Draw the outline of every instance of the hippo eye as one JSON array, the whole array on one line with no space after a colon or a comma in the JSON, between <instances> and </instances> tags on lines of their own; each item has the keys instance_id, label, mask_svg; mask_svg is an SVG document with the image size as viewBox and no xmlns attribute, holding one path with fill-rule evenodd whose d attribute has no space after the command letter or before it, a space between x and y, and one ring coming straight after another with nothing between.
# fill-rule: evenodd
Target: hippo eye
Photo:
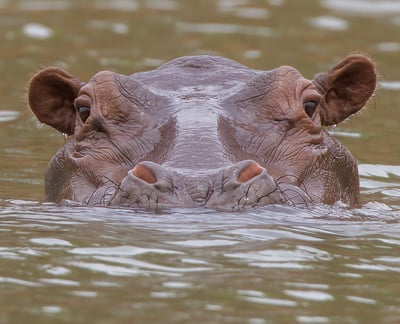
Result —
<instances>
[{"instance_id":1,"label":"hippo eye","mask_svg":"<svg viewBox=\"0 0 400 324\"><path fill-rule=\"evenodd\" d=\"M82 107L78 107L78 112L80 117L83 122L85 122L90 115L90 107L84 106L80 106Z\"/></svg>"},{"instance_id":2,"label":"hippo eye","mask_svg":"<svg viewBox=\"0 0 400 324\"><path fill-rule=\"evenodd\" d=\"M312 117L315 111L317 106L318 106L318 102L314 101L307 101L302 105L304 105L304 109L307 114L310 118Z\"/></svg>"}]
</instances>

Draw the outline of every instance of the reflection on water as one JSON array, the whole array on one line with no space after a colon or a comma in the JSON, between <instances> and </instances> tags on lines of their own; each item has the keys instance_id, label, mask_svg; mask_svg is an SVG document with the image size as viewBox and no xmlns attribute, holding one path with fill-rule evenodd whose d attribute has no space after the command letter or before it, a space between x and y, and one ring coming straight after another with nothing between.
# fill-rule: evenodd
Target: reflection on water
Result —
<instances>
[{"instance_id":1,"label":"reflection on water","mask_svg":"<svg viewBox=\"0 0 400 324\"><path fill-rule=\"evenodd\" d=\"M22 31L25 36L38 39L45 39L51 37L52 33L51 29L47 28L47 27L40 24L34 23L29 23L24 26L23 25Z\"/></svg>"},{"instance_id":2,"label":"reflection on water","mask_svg":"<svg viewBox=\"0 0 400 324\"><path fill-rule=\"evenodd\" d=\"M214 34L240 34L256 36L265 36L263 37L271 36L272 32L270 28L266 27L258 27L239 25L230 24L210 23L189 23L179 22L176 27L177 32L195 33Z\"/></svg>"},{"instance_id":3,"label":"reflection on water","mask_svg":"<svg viewBox=\"0 0 400 324\"><path fill-rule=\"evenodd\" d=\"M390 90L400 90L400 81L383 81L378 84L383 88L381 89ZM397 47L400 52L400 44L396 44L396 49Z\"/></svg>"},{"instance_id":4,"label":"reflection on water","mask_svg":"<svg viewBox=\"0 0 400 324\"><path fill-rule=\"evenodd\" d=\"M0 122L8 122L16 120L19 114L17 111L1 110L0 111Z\"/></svg>"},{"instance_id":5,"label":"reflection on water","mask_svg":"<svg viewBox=\"0 0 400 324\"><path fill-rule=\"evenodd\" d=\"M399 132L400 81L399 1L345 0L314 0L301 2L288 0L198 0L97 0L84 2L75 0L0 0L0 37L2 41L0 91L0 260L0 323L133 323L398 323L400 316L399 258L400 232L400 152L398 144ZM43 203L43 176L49 159L65 140L48 128L39 126L26 109L25 86L30 75L43 66L57 64L85 81L98 71L106 69L126 74L156 66L177 56L200 54L220 54L257 69L270 69L283 64L294 65L308 78L326 69L350 52L368 53L376 60L380 76L378 93L364 112L329 131L346 145L360 162L362 207L350 210L340 206L321 206L308 210L274 206L235 213L198 209L174 209L155 214L137 210L86 208Z\"/></svg>"},{"instance_id":6,"label":"reflection on water","mask_svg":"<svg viewBox=\"0 0 400 324\"><path fill-rule=\"evenodd\" d=\"M317 28L338 31L346 30L348 28L348 24L346 20L340 19L335 17L325 16L319 16L321 17L312 18L309 23L313 26Z\"/></svg>"},{"instance_id":7,"label":"reflection on water","mask_svg":"<svg viewBox=\"0 0 400 324\"><path fill-rule=\"evenodd\" d=\"M364 15L392 15L396 15L400 13L400 2L397 0L377 0L379 1L373 0L322 0L322 5L330 9L341 11L347 14Z\"/></svg>"}]
</instances>

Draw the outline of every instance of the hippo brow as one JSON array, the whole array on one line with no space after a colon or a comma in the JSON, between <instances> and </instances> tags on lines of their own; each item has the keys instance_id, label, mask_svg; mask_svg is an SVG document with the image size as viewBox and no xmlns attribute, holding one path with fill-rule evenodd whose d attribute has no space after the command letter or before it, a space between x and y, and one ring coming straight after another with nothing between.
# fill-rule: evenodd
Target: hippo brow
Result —
<instances>
[{"instance_id":1,"label":"hippo brow","mask_svg":"<svg viewBox=\"0 0 400 324\"><path fill-rule=\"evenodd\" d=\"M261 100L274 90L273 86L275 81L275 70L270 71L266 71L255 77L246 83L245 87L235 96L237 98L236 103L240 104L249 102L250 101L254 102L255 101Z\"/></svg>"},{"instance_id":2,"label":"hippo brow","mask_svg":"<svg viewBox=\"0 0 400 324\"><path fill-rule=\"evenodd\" d=\"M115 82L119 91L123 97L134 103L137 107L144 107L147 103L150 92L145 89L143 85L137 81L125 76L125 80L120 80L123 78L117 76L115 79Z\"/></svg>"}]
</instances>

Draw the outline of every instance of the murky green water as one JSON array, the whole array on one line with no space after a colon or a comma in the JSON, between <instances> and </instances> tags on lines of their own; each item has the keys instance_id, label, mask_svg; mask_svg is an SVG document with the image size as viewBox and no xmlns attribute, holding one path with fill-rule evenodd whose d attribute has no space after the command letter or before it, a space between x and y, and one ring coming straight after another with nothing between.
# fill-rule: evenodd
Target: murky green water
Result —
<instances>
[{"instance_id":1,"label":"murky green water","mask_svg":"<svg viewBox=\"0 0 400 324\"><path fill-rule=\"evenodd\" d=\"M398 323L400 319L400 133L400 1L358 0L135 0L82 1L74 0L0 0L0 260L0 323L389 323ZM111 70L125 74L153 68L177 56L200 54L223 55L253 68L268 69L285 64L293 65L309 78L328 67L350 52L366 52L376 60L380 76L380 85L375 97L362 113L332 131L353 153L360 163L363 208L353 210L323 207L307 211L281 207L267 207L240 213L222 213L201 209L177 209L161 214L125 210L54 206L43 202L43 176L48 160L63 142L62 136L36 122L26 107L25 90L30 75L42 67L53 64L63 67L84 81L99 70Z\"/></svg>"}]
</instances>

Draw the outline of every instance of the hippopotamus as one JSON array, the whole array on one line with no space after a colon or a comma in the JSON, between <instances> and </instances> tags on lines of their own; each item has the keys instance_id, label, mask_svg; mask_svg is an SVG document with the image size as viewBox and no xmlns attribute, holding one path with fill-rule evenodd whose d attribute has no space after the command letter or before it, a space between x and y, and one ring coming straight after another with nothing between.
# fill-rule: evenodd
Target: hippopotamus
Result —
<instances>
[{"instance_id":1,"label":"hippopotamus","mask_svg":"<svg viewBox=\"0 0 400 324\"><path fill-rule=\"evenodd\" d=\"M292 66L281 66L267 71L252 69L224 57L202 55L177 58L153 70L124 75L108 71L98 72L86 83L57 67L48 67L35 74L29 84L28 100L31 109L39 121L66 135L65 143L50 161L45 175L45 193L48 201L59 203L71 201L87 206L158 209L162 208L199 207L226 210L239 210L244 208L277 204L304 207L320 204L334 205L337 201L352 207L359 204L359 181L356 159L326 128L342 122L362 109L375 91L377 79L374 61L361 54L351 54L329 69L309 80Z\"/></svg>"}]
</instances>

